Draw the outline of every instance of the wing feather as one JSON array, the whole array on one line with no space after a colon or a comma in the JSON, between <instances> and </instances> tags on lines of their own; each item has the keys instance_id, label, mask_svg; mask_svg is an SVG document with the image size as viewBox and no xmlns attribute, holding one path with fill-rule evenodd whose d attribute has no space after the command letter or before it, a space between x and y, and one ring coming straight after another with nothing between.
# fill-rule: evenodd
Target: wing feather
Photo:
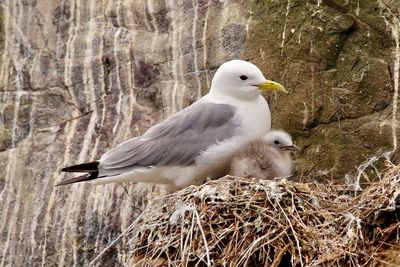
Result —
<instances>
[{"instance_id":1,"label":"wing feather","mask_svg":"<svg viewBox=\"0 0 400 267\"><path fill-rule=\"evenodd\" d=\"M128 140L108 152L101 157L99 167L100 175L115 175L120 171L137 167L189 165L193 164L199 154L208 147L233 136L236 132L238 125L234 120L234 116L236 108L227 104L204 103L198 102L173 115L164 121L152 127L142 136Z\"/></svg>"}]
</instances>

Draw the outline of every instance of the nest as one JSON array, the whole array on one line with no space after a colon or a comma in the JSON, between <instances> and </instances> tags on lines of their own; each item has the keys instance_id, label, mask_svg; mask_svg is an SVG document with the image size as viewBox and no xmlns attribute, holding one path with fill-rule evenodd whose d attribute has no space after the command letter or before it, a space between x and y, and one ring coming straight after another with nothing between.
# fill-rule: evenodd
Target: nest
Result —
<instances>
[{"instance_id":1,"label":"nest","mask_svg":"<svg viewBox=\"0 0 400 267\"><path fill-rule=\"evenodd\" d=\"M400 249L400 166L391 165L385 172L382 179L360 192L349 191L345 186L315 183L298 183L285 180L271 181L227 177L209 182L200 186L192 186L170 195L149 205L132 231L128 234L131 254L127 265L135 266L330 266L398 265L400 261L399 253Z\"/></svg>"}]
</instances>

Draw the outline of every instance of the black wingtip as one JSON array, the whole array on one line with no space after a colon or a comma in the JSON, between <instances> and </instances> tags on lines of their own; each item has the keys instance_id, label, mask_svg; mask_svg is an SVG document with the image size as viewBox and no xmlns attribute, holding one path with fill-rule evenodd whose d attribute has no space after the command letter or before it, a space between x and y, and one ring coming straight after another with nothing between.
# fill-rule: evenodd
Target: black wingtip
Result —
<instances>
[{"instance_id":1,"label":"black wingtip","mask_svg":"<svg viewBox=\"0 0 400 267\"><path fill-rule=\"evenodd\" d=\"M97 178L98 174L98 172L94 172L86 174L80 176L69 179L66 180L59 183L54 186L56 187L71 184L81 182L92 180Z\"/></svg>"},{"instance_id":2,"label":"black wingtip","mask_svg":"<svg viewBox=\"0 0 400 267\"><path fill-rule=\"evenodd\" d=\"M87 172L91 173L99 171L98 170L99 161L95 161L93 162L89 162L71 166L65 167L60 170L63 172Z\"/></svg>"}]
</instances>

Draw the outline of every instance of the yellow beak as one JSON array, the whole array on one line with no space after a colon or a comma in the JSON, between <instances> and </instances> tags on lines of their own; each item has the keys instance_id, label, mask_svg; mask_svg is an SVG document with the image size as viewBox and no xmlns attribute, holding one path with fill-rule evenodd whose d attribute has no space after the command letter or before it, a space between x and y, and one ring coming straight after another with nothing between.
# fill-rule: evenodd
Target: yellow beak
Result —
<instances>
[{"instance_id":1,"label":"yellow beak","mask_svg":"<svg viewBox=\"0 0 400 267\"><path fill-rule=\"evenodd\" d=\"M280 84L276 82L268 80L264 83L258 84L257 86L262 90L275 91L287 93L286 89Z\"/></svg>"}]
</instances>

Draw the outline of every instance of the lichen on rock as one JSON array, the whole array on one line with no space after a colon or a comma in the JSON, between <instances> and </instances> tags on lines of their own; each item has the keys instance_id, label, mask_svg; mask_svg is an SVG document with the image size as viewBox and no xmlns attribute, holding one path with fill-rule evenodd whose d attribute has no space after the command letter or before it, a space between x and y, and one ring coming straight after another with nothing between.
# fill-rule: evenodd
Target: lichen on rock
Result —
<instances>
[{"instance_id":1,"label":"lichen on rock","mask_svg":"<svg viewBox=\"0 0 400 267\"><path fill-rule=\"evenodd\" d=\"M207 92L216 68L228 59L239 58L249 60L261 68L267 78L281 82L290 91L286 96L266 95L272 110L273 127L287 130L302 149L296 156L297 173L318 180L362 177L362 183L379 175L387 151L395 162L400 160L399 146L394 146L398 138L398 114L395 93L398 88L400 52L398 48L399 38L399 3L395 0L353 1L338 0L314 1L291 0L283 1L248 1L240 0L218 1L81 1L8 0L0 3L0 265L25 266L86 265L137 217L150 199L160 194L156 187L145 193L137 193L135 185L110 185L99 187L79 185L57 189L53 185L65 177L58 170L67 165L98 159L103 152L127 139L142 133L154 124L192 103ZM95 264L99 266L118 265L128 256L124 242Z\"/></svg>"}]
</instances>

